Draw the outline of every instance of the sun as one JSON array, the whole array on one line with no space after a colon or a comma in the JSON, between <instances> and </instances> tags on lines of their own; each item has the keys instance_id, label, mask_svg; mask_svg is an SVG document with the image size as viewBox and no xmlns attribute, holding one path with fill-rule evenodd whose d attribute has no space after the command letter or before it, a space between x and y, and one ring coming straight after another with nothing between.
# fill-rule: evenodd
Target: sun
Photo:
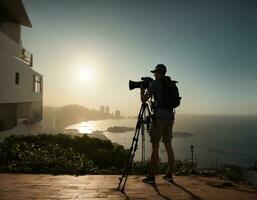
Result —
<instances>
[{"instance_id":1,"label":"sun","mask_svg":"<svg viewBox=\"0 0 257 200\"><path fill-rule=\"evenodd\" d=\"M84 81L89 80L92 76L92 71L90 69L86 68L82 68L79 72L79 74L80 80Z\"/></svg>"}]
</instances>

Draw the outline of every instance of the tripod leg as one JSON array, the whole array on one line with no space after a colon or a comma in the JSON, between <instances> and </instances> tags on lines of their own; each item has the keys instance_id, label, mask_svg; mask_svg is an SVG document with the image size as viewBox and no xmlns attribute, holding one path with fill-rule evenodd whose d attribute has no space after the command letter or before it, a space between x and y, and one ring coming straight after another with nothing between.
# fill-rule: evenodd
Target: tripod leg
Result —
<instances>
[{"instance_id":1,"label":"tripod leg","mask_svg":"<svg viewBox=\"0 0 257 200\"><path fill-rule=\"evenodd\" d=\"M133 152L129 161L129 163L127 167L127 171L125 172L127 172L125 176L125 179L121 190L123 193L127 180L128 176L131 170L135 154L135 153L138 148L138 139L140 131L140 129L138 129L137 136L137 140L136 138L135 145L133 151Z\"/></svg>"},{"instance_id":2,"label":"tripod leg","mask_svg":"<svg viewBox=\"0 0 257 200\"><path fill-rule=\"evenodd\" d=\"M132 159L133 155L133 152L136 151L136 145L138 138L139 133L138 135L139 130L137 129L135 132L133 139L133 140L130 150L130 154L126 165L123 171L122 176L120 179L119 186L118 185L118 190L119 190L123 180L127 175L129 170L131 161L133 158Z\"/></svg>"},{"instance_id":3,"label":"tripod leg","mask_svg":"<svg viewBox=\"0 0 257 200\"><path fill-rule=\"evenodd\" d=\"M145 111L146 105L148 104L142 104L138 117L137 125L136 126L136 130L133 139L132 144L130 149L130 153L128 161L126 167L125 167L117 189L119 190L121 186L122 185L122 188L121 190L123 193L127 180L129 172L130 174L131 167L133 163L133 158L134 160L135 153L138 147L138 139L140 131L141 125L143 119L143 115ZM124 183L123 180L124 178L125 178ZM122 183L122 181L123 183L123 186Z\"/></svg>"}]
</instances>

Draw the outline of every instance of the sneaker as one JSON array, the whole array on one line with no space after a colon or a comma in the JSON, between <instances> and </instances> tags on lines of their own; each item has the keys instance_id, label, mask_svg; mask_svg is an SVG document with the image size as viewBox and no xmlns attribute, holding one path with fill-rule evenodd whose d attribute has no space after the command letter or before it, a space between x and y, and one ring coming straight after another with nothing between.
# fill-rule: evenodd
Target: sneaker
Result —
<instances>
[{"instance_id":1,"label":"sneaker","mask_svg":"<svg viewBox=\"0 0 257 200\"><path fill-rule=\"evenodd\" d=\"M170 182L174 182L173 179L172 175L167 174L161 177L164 178L162 179L169 181Z\"/></svg>"},{"instance_id":2,"label":"sneaker","mask_svg":"<svg viewBox=\"0 0 257 200\"><path fill-rule=\"evenodd\" d=\"M147 177L142 180L144 183L155 184L156 184L155 177L155 176L148 175Z\"/></svg>"}]
</instances>

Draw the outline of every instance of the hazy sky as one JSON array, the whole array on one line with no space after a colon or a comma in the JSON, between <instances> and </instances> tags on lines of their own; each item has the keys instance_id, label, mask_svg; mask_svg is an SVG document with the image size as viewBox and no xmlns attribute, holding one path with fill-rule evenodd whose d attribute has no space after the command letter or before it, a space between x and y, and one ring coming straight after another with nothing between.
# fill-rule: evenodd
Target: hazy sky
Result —
<instances>
[{"instance_id":1,"label":"hazy sky","mask_svg":"<svg viewBox=\"0 0 257 200\"><path fill-rule=\"evenodd\" d=\"M124 114L137 114L140 105L139 90L128 91L128 80L138 80L143 76L151 76L150 70L158 63L165 63L168 69L168 75L179 82L179 87L183 102L177 112L181 113L202 114L257 114L257 1L243 0L239 1L233 0L204 0L200 1L194 0L160 1L126 0L50 0L23 0L33 26L32 29L24 27L22 31L23 46L34 54L34 69L43 74L44 78L44 104L58 106L69 104L79 104L91 108L97 108L101 105L109 105L112 111L118 109Z\"/></svg>"}]
</instances>

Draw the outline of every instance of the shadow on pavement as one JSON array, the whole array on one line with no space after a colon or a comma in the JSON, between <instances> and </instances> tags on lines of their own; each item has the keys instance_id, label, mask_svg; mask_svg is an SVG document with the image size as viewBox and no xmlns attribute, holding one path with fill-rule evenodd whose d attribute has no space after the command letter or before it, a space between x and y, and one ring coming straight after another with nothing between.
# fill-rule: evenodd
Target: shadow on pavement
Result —
<instances>
[{"instance_id":1,"label":"shadow on pavement","mask_svg":"<svg viewBox=\"0 0 257 200\"><path fill-rule=\"evenodd\" d=\"M129 196L127 195L125 191L120 192L124 195L126 200L130 200Z\"/></svg>"},{"instance_id":2,"label":"shadow on pavement","mask_svg":"<svg viewBox=\"0 0 257 200\"><path fill-rule=\"evenodd\" d=\"M161 194L157 186L155 185L151 185L154 189L158 195L167 200L172 200L172 199L165 196L166 195ZM127 195L125 191L122 192L122 193L125 197L126 200L130 200L129 196Z\"/></svg>"},{"instance_id":3,"label":"shadow on pavement","mask_svg":"<svg viewBox=\"0 0 257 200\"><path fill-rule=\"evenodd\" d=\"M173 182L170 184L172 184L184 191L190 195L191 195L192 199L193 200L203 200L201 198L190 191L180 185L176 184L178 183Z\"/></svg>"},{"instance_id":4,"label":"shadow on pavement","mask_svg":"<svg viewBox=\"0 0 257 200\"><path fill-rule=\"evenodd\" d=\"M155 185L151 185L155 190L156 191L158 195L167 200L171 200L171 198L169 198L166 196L160 193L160 192L156 184Z\"/></svg>"}]
</instances>

